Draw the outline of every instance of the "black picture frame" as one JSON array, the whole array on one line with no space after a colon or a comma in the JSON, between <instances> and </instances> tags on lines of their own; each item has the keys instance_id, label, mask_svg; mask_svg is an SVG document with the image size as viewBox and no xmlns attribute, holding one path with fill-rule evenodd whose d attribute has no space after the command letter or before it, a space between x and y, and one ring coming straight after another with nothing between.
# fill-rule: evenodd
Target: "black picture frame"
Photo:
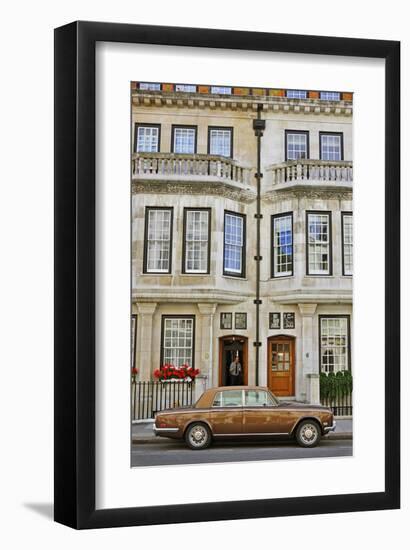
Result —
<instances>
[{"instance_id":1,"label":"black picture frame","mask_svg":"<svg viewBox=\"0 0 410 550\"><path fill-rule=\"evenodd\" d=\"M295 313L293 312L284 312L283 315L283 329L295 329Z\"/></svg>"},{"instance_id":2,"label":"black picture frame","mask_svg":"<svg viewBox=\"0 0 410 550\"><path fill-rule=\"evenodd\" d=\"M270 312L269 315L269 329L271 329L276 330L281 328L281 316L280 312Z\"/></svg>"},{"instance_id":3,"label":"black picture frame","mask_svg":"<svg viewBox=\"0 0 410 550\"><path fill-rule=\"evenodd\" d=\"M55 29L55 379L54 386L55 420L54 517L57 522L79 529L252 518L390 509L400 506L400 312L400 42L393 41L261 33L240 31L85 22L79 21ZM385 362L385 452L385 490L378 492L283 498L278 498L110 509L96 509L95 446L96 393L95 376L95 48L98 41L261 51L378 58L385 61Z\"/></svg>"},{"instance_id":4,"label":"black picture frame","mask_svg":"<svg viewBox=\"0 0 410 550\"><path fill-rule=\"evenodd\" d=\"M220 329L223 330L232 330L233 325L232 324L232 320L233 316L231 312L221 312L220 315Z\"/></svg>"},{"instance_id":5,"label":"black picture frame","mask_svg":"<svg viewBox=\"0 0 410 550\"><path fill-rule=\"evenodd\" d=\"M235 312L234 317L235 315L234 322L235 330L246 330L247 328L247 313L245 312Z\"/></svg>"}]
</instances>

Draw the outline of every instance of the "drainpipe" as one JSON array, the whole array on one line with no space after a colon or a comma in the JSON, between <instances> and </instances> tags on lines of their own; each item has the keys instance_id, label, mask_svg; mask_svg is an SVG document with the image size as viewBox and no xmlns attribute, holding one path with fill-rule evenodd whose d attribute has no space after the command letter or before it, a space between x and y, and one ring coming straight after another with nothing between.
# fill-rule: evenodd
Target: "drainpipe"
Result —
<instances>
[{"instance_id":1,"label":"drainpipe","mask_svg":"<svg viewBox=\"0 0 410 550\"><path fill-rule=\"evenodd\" d=\"M260 306L262 302L260 298L260 263L262 259L260 247L260 226L262 217L261 210L261 180L263 176L261 172L261 139L267 122L261 117L262 104L258 104L257 113L257 118L253 120L253 127L255 135L257 139L257 171L255 174L257 185L256 210L255 218L256 220L256 254L254 258L256 262L256 297L254 301L256 308L256 325L254 346L255 348L255 385L259 385L259 348L261 347L260 336Z\"/></svg>"}]
</instances>

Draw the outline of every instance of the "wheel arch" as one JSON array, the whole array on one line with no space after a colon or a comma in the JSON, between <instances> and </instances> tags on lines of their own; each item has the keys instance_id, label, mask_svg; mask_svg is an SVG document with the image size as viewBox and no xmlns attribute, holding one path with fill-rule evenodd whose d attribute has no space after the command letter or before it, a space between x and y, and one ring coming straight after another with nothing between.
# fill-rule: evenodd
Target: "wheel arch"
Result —
<instances>
[{"instance_id":1,"label":"wheel arch","mask_svg":"<svg viewBox=\"0 0 410 550\"><path fill-rule=\"evenodd\" d=\"M312 415L307 415L297 420L293 426L291 430L290 435L293 436L295 435L297 429L302 422L307 421L314 421L318 424L321 431L321 435L324 435L323 427L322 423L320 419Z\"/></svg>"},{"instance_id":2,"label":"wheel arch","mask_svg":"<svg viewBox=\"0 0 410 550\"><path fill-rule=\"evenodd\" d=\"M183 437L185 437L187 431L190 426L197 423L203 424L207 426L210 432L212 438L213 436L213 432L211 424L207 420L203 419L197 419L193 420L191 419L189 420L188 420L184 427L183 432Z\"/></svg>"}]
</instances>

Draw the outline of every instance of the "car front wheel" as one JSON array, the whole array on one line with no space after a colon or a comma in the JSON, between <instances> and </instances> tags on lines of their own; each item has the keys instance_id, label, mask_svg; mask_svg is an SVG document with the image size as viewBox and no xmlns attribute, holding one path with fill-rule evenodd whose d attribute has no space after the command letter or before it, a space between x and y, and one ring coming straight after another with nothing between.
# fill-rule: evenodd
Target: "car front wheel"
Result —
<instances>
[{"instance_id":1,"label":"car front wheel","mask_svg":"<svg viewBox=\"0 0 410 550\"><path fill-rule=\"evenodd\" d=\"M211 433L209 429L205 424L201 423L192 423L188 428L185 435L185 440L187 444L191 449L196 450L201 450L205 449L210 446L211 440Z\"/></svg>"},{"instance_id":2,"label":"car front wheel","mask_svg":"<svg viewBox=\"0 0 410 550\"><path fill-rule=\"evenodd\" d=\"M300 423L297 429L296 434L296 440L299 445L303 447L315 447L319 442L321 438L321 433L320 428L317 422L312 420L307 420Z\"/></svg>"}]
</instances>

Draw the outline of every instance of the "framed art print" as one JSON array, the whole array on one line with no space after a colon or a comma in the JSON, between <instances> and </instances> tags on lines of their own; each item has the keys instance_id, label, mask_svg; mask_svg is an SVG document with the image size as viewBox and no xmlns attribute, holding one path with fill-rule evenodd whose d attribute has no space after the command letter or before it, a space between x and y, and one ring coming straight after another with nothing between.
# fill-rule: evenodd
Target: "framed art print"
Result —
<instances>
[{"instance_id":1,"label":"framed art print","mask_svg":"<svg viewBox=\"0 0 410 550\"><path fill-rule=\"evenodd\" d=\"M281 327L281 316L280 312L273 312L269 313L269 328L272 329L280 329Z\"/></svg>"},{"instance_id":2,"label":"framed art print","mask_svg":"<svg viewBox=\"0 0 410 550\"><path fill-rule=\"evenodd\" d=\"M240 330L246 330L247 328L247 313L245 312L235 312L235 329Z\"/></svg>"},{"instance_id":3,"label":"framed art print","mask_svg":"<svg viewBox=\"0 0 410 550\"><path fill-rule=\"evenodd\" d=\"M90 528L399 508L399 338L400 299L399 214L399 42L86 22L76 22L55 30L55 520L76 528ZM270 475L274 467L281 469L281 477Z\"/></svg>"}]
</instances>

